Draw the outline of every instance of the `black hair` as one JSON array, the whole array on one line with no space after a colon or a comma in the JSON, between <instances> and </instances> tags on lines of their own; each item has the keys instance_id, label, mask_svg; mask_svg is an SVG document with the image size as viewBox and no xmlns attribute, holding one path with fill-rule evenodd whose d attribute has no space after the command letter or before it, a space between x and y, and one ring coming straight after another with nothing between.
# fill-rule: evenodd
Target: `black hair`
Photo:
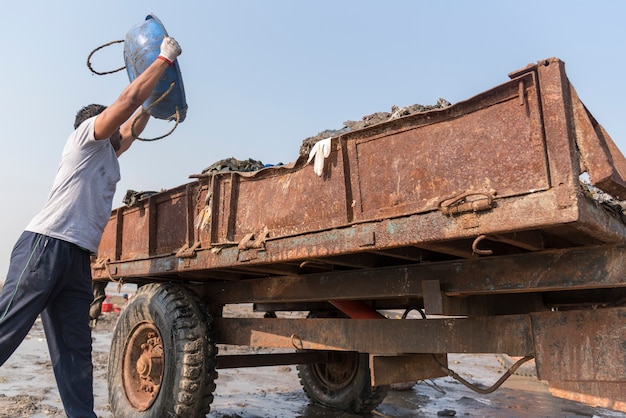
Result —
<instances>
[{"instance_id":1,"label":"black hair","mask_svg":"<svg viewBox=\"0 0 626 418\"><path fill-rule=\"evenodd\" d=\"M77 112L74 124L74 129L78 128L82 122L90 118L99 114L106 109L106 106L101 105L97 104L90 104L82 108Z\"/></svg>"}]
</instances>

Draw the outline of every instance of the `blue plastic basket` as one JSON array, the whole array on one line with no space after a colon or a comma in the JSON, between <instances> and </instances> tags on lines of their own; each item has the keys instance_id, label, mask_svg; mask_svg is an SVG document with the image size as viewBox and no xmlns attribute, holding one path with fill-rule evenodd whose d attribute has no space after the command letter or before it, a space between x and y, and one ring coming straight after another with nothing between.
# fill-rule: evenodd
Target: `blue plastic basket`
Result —
<instances>
[{"instance_id":1,"label":"blue plastic basket","mask_svg":"<svg viewBox=\"0 0 626 418\"><path fill-rule=\"evenodd\" d=\"M132 27L126 35L124 45L124 58L129 79L131 82L143 72L156 59L160 52L160 46L164 37L168 36L167 32L159 19L152 14L147 16L143 22ZM152 94L144 104L145 110L161 97L170 88L171 82L175 83L171 91L149 110L150 115L158 119L175 120L177 111L179 115L178 120L179 124L185 119L187 108L183 83L178 61L176 60L173 66L169 67L159 81Z\"/></svg>"}]
</instances>

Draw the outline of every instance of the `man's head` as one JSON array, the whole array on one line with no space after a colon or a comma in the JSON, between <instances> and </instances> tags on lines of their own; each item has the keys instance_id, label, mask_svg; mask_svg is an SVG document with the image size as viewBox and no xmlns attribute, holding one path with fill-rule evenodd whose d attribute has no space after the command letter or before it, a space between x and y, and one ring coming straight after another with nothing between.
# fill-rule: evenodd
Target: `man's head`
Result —
<instances>
[{"instance_id":1,"label":"man's head","mask_svg":"<svg viewBox=\"0 0 626 418\"><path fill-rule=\"evenodd\" d=\"M82 108L77 112L74 125L74 129L78 128L78 126L86 120L103 112L107 107L102 105L96 104L90 104ZM109 139L115 151L119 151L121 144L121 135L118 129Z\"/></svg>"},{"instance_id":2,"label":"man's head","mask_svg":"<svg viewBox=\"0 0 626 418\"><path fill-rule=\"evenodd\" d=\"M101 105L97 104L91 104L86 106L85 106L78 111L75 118L74 129L78 128L82 122L90 118L99 114L106 109L106 106Z\"/></svg>"}]
</instances>

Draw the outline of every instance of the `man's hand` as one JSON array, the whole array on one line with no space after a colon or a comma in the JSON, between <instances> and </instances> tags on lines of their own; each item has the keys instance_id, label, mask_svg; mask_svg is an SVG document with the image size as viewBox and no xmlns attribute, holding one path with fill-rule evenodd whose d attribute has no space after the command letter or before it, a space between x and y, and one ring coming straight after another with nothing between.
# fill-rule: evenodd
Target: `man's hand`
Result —
<instances>
[{"instance_id":1,"label":"man's hand","mask_svg":"<svg viewBox=\"0 0 626 418\"><path fill-rule=\"evenodd\" d=\"M162 42L160 49L160 54L157 58L166 61L169 65L173 65L174 60L183 52L177 41L173 38L169 37L165 37Z\"/></svg>"}]
</instances>

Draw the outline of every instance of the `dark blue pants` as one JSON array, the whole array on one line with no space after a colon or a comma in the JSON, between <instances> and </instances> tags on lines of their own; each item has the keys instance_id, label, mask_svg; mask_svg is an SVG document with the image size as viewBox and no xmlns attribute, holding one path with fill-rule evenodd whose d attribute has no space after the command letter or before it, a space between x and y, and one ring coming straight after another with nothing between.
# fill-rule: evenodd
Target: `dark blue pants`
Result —
<instances>
[{"instance_id":1,"label":"dark blue pants","mask_svg":"<svg viewBox=\"0 0 626 418\"><path fill-rule=\"evenodd\" d=\"M0 296L0 366L5 363L29 332L37 316L41 315L57 385L67 416L73 418L94 418L93 373L91 354L91 330L89 326L89 307L93 298L90 265L90 255L87 251L67 242L31 232L24 232L13 249L8 274Z\"/></svg>"}]
</instances>

